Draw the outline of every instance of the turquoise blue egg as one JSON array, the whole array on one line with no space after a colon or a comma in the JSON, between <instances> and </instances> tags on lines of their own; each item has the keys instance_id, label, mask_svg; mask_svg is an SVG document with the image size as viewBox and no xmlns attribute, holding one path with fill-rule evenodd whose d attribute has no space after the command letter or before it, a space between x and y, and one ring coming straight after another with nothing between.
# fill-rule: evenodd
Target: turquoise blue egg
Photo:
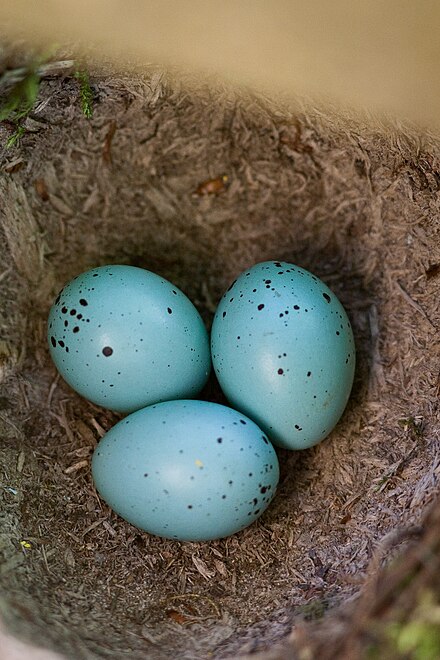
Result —
<instances>
[{"instance_id":1,"label":"turquoise blue egg","mask_svg":"<svg viewBox=\"0 0 440 660\"><path fill-rule=\"evenodd\" d=\"M126 520L140 529L159 536L188 541L204 541L226 537L243 529L255 521L265 510L274 496L279 476L278 460L273 447L257 425L247 417L227 407L209 402L193 400L163 402L137 411L115 425L99 442L92 459L92 476L98 492L111 508Z\"/></svg>"},{"instance_id":2,"label":"turquoise blue egg","mask_svg":"<svg viewBox=\"0 0 440 660\"><path fill-rule=\"evenodd\" d=\"M310 272L287 262L270 261L257 264L240 275L223 296L216 311L212 328L211 343L213 365L221 387L232 406L246 414L257 423L277 446L296 450L308 448L320 442L332 431L345 409L352 387L355 365L355 347L351 325L344 308L335 295L323 282Z\"/></svg>"},{"instance_id":3,"label":"turquoise blue egg","mask_svg":"<svg viewBox=\"0 0 440 660\"><path fill-rule=\"evenodd\" d=\"M208 379L211 364L208 334L200 314L184 293L167 280L147 270L123 265L110 265L92 269L78 276L64 287L51 308L48 321L48 337L50 353L58 370L66 382L81 395L94 403L116 411L130 412L160 401L197 396Z\"/></svg>"}]
</instances>

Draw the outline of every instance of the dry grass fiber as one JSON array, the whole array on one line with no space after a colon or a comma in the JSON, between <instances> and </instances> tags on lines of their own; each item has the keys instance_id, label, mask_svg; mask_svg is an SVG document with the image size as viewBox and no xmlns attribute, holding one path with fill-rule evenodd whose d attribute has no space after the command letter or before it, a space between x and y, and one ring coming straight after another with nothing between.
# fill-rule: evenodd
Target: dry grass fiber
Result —
<instances>
[{"instance_id":1,"label":"dry grass fiber","mask_svg":"<svg viewBox=\"0 0 440 660\"><path fill-rule=\"evenodd\" d=\"M269 650L310 619L329 621L341 603L353 612L373 557L375 573L406 549L425 512L437 494L440 469L439 395L440 261L440 139L403 125L376 126L363 120L296 106L217 83L186 85L153 66L141 73L121 74L102 68L90 71L95 99L94 118L86 121L80 111L78 82L71 76L45 78L33 117L35 123L17 148L0 152L0 502L0 612L9 630L23 639L48 646L70 658L223 658ZM289 260L315 272L334 289L348 311L356 335L358 363L353 394L343 419L324 444L299 454L279 451L282 474L278 495L266 514L250 528L228 539L209 543L175 543L139 532L110 511L97 497L90 478L89 457L98 439L118 417L83 400L58 379L45 343L45 322L53 298L66 281L83 270L104 263L127 263L154 270L177 284L192 298L209 326L217 300L237 274L252 263L271 258ZM202 196L194 193L202 182L227 173L230 185L216 195ZM212 380L203 396L222 401L217 385ZM2 146L12 130L5 123L0 128ZM270 650L271 659L294 651Z\"/></svg>"}]
</instances>

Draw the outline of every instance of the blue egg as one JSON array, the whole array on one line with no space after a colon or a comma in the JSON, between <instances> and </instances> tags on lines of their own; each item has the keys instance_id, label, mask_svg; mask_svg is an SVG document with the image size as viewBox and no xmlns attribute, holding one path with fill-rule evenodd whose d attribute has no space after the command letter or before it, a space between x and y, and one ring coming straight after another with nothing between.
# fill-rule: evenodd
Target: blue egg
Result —
<instances>
[{"instance_id":1,"label":"blue egg","mask_svg":"<svg viewBox=\"0 0 440 660\"><path fill-rule=\"evenodd\" d=\"M78 276L62 289L50 311L48 322L48 336L50 352L60 374L71 387L90 401L116 411L130 412L160 401L197 396L208 379L211 364L208 334L200 315L189 299L175 286L164 278L144 269L121 265L111 265L92 269Z\"/></svg>"},{"instance_id":2,"label":"blue egg","mask_svg":"<svg viewBox=\"0 0 440 660\"><path fill-rule=\"evenodd\" d=\"M293 264L275 261L269 261L258 264L241 274L224 295L216 311L212 328L211 343L213 365L222 390L233 407L243 412L256 422L276 445L289 449L299 450L313 446L325 438L332 430L340 418L346 406L352 386L355 366L355 345L351 326L345 310L333 292L313 274Z\"/></svg>"},{"instance_id":3,"label":"blue egg","mask_svg":"<svg viewBox=\"0 0 440 660\"><path fill-rule=\"evenodd\" d=\"M257 425L245 416L225 406L203 401L181 400L162 403L139 410L115 425L99 442L92 459L92 474L95 485L102 498L123 518L137 527L152 534L174 539L194 541L205 541L229 536L253 523L265 510L273 498L279 478L278 460L273 447Z\"/></svg>"}]
</instances>

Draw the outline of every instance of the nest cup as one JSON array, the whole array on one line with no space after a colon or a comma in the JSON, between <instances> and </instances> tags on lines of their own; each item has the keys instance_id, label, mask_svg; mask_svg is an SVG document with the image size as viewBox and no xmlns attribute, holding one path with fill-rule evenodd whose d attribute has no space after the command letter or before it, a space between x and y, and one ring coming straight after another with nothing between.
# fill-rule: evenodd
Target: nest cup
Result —
<instances>
[{"instance_id":1,"label":"nest cup","mask_svg":"<svg viewBox=\"0 0 440 660\"><path fill-rule=\"evenodd\" d=\"M317 620L310 639L344 606L355 612L358 594L366 591L371 560L375 572L406 547L405 535L395 533L419 525L437 489L439 438L438 420L439 236L440 145L435 137L404 127L379 126L335 113L292 108L285 103L219 86L183 85L154 69L139 75L90 72L95 97L93 119L82 116L75 77L45 79L40 88L39 130L27 133L18 147L1 153L0 280L0 438L1 448L0 613L10 633L73 658L225 658L257 652L268 658L280 657L294 641L291 630L308 630L306 620ZM320 446L298 453L279 450L281 477L277 497L261 519L238 535L208 543L181 543L150 536L122 520L99 499L91 481L90 456L99 438L121 417L84 401L58 378L46 346L46 316L59 289L72 277L93 266L109 263L131 264L157 272L179 286L195 303L209 327L219 298L239 272L253 264L267 259L288 260L312 271L328 284L344 304L354 329L357 351L355 383L347 409L333 432ZM224 403L220 390L212 378L201 397ZM348 615L339 628L345 636L351 625Z\"/></svg>"}]
</instances>

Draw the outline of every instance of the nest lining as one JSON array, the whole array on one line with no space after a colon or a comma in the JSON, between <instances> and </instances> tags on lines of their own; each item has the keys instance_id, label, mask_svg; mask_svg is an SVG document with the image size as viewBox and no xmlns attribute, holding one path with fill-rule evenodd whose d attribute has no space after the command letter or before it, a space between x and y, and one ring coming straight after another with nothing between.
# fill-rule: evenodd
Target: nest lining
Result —
<instances>
[{"instance_id":1,"label":"nest lining","mask_svg":"<svg viewBox=\"0 0 440 660\"><path fill-rule=\"evenodd\" d=\"M55 77L44 80L40 93L39 131L27 134L18 150L2 153L0 272L0 441L2 446L1 583L0 611L12 632L76 658L111 657L224 657L267 649L286 637L297 621L320 618L360 592L370 559L380 539L395 529L416 524L436 491L438 476L439 279L428 268L440 261L439 220L439 144L432 136L401 127L392 132L341 116L290 107L254 94L203 85L187 88L154 68L143 75L92 72L96 109L90 122L80 115L77 80ZM317 447L297 454L280 450L281 478L277 498L261 519L238 535L210 543L180 543L149 536L120 519L95 495L90 476L90 455L99 437L120 417L83 401L57 377L46 348L45 323L53 298L66 281L87 268L107 263L126 263L151 269L174 282L195 302L209 327L217 301L236 275L253 263L273 258L290 261L315 272L335 291L349 313L355 334L358 364L352 396L343 418L329 438ZM202 182L227 174L229 184L212 195L200 195ZM201 396L225 402L213 378Z\"/></svg>"}]
</instances>

